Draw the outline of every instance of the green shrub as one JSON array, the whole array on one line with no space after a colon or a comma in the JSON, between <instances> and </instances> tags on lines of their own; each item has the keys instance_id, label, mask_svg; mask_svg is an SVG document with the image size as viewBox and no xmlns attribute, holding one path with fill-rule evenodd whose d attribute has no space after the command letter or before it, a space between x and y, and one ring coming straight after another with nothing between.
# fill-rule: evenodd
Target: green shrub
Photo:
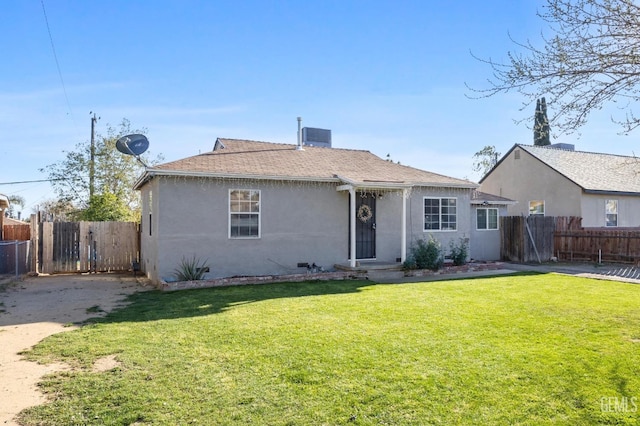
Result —
<instances>
[{"instance_id":1,"label":"green shrub","mask_svg":"<svg viewBox=\"0 0 640 426\"><path fill-rule=\"evenodd\" d=\"M443 256L440 242L436 240L432 235L428 241L423 239L418 240L412 245L410 254L403 265L407 269L423 269L438 270L443 264Z\"/></svg>"},{"instance_id":2,"label":"green shrub","mask_svg":"<svg viewBox=\"0 0 640 426\"><path fill-rule=\"evenodd\" d=\"M464 265L466 262L468 254L468 243L466 239L460 238L457 245L452 240L450 243L450 257L452 260L454 265L457 266Z\"/></svg>"},{"instance_id":3,"label":"green shrub","mask_svg":"<svg viewBox=\"0 0 640 426\"><path fill-rule=\"evenodd\" d=\"M202 280L207 272L209 272L209 267L207 264L208 260L202 261L194 256L190 259L186 259L183 257L178 268L175 269L174 275L178 281L187 281Z\"/></svg>"}]
</instances>

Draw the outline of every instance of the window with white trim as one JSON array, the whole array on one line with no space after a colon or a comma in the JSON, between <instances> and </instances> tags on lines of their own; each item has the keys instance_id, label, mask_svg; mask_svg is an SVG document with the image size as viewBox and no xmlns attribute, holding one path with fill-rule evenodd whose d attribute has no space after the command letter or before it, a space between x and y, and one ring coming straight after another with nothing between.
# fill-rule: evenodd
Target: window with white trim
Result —
<instances>
[{"instance_id":1,"label":"window with white trim","mask_svg":"<svg viewBox=\"0 0 640 426\"><path fill-rule=\"evenodd\" d=\"M432 198L424 197L424 231L455 231L457 228L457 198Z\"/></svg>"},{"instance_id":2,"label":"window with white trim","mask_svg":"<svg viewBox=\"0 0 640 426\"><path fill-rule=\"evenodd\" d=\"M529 214L532 215L545 215L545 204L544 200L534 200L529 202Z\"/></svg>"},{"instance_id":3,"label":"window with white trim","mask_svg":"<svg viewBox=\"0 0 640 426\"><path fill-rule=\"evenodd\" d=\"M605 227L618 227L618 200L605 200Z\"/></svg>"},{"instance_id":4,"label":"window with white trim","mask_svg":"<svg viewBox=\"0 0 640 426\"><path fill-rule=\"evenodd\" d=\"M235 189L229 191L229 238L260 238L260 225L261 221L260 212L260 190L243 190Z\"/></svg>"},{"instance_id":5,"label":"window with white trim","mask_svg":"<svg viewBox=\"0 0 640 426\"><path fill-rule=\"evenodd\" d=\"M478 208L476 212L476 226L477 230L498 230L498 208Z\"/></svg>"}]
</instances>

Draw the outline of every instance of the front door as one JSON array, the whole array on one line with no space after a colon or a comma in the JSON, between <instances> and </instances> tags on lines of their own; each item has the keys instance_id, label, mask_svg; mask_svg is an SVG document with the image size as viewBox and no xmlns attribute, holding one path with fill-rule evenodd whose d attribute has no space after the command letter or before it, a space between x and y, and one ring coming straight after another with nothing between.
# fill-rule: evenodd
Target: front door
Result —
<instances>
[{"instance_id":1,"label":"front door","mask_svg":"<svg viewBox=\"0 0 640 426\"><path fill-rule=\"evenodd\" d=\"M372 259L376 257L376 200L374 194L357 192L356 195L356 259Z\"/></svg>"}]
</instances>

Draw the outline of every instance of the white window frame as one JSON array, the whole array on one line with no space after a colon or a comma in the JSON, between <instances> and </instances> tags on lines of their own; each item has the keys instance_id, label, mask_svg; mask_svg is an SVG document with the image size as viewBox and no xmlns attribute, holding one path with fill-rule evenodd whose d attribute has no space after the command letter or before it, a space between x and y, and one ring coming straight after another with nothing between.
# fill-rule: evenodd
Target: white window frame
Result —
<instances>
[{"instance_id":1,"label":"white window frame","mask_svg":"<svg viewBox=\"0 0 640 426\"><path fill-rule=\"evenodd\" d=\"M606 199L605 202L605 227L613 228L614 227L618 227L619 221L619 203L617 199ZM615 224L609 225L608 216L615 216ZM610 211L610 202L614 207L614 209Z\"/></svg>"},{"instance_id":2,"label":"white window frame","mask_svg":"<svg viewBox=\"0 0 640 426\"><path fill-rule=\"evenodd\" d=\"M423 209L423 232L457 232L458 203L457 197L434 197L424 196L422 205ZM426 226L427 225L426 216L427 214L425 210L426 209L425 202L427 200L438 200L438 229L427 229ZM454 200L454 204L455 212L453 215L455 217L455 221L453 223L454 229L443 229L443 216L447 215L451 216L451 213L443 213L443 205L442 200ZM450 221L446 223L451 223Z\"/></svg>"},{"instance_id":3,"label":"white window frame","mask_svg":"<svg viewBox=\"0 0 640 426\"><path fill-rule=\"evenodd\" d=\"M545 216L545 200L530 200L529 203L529 215L538 215ZM532 202L533 203L539 203L541 204L537 204L542 206L541 212L536 211L539 209L533 210Z\"/></svg>"},{"instance_id":4,"label":"white window frame","mask_svg":"<svg viewBox=\"0 0 640 426\"><path fill-rule=\"evenodd\" d=\"M481 231L493 231L499 229L499 209L494 207L482 207L476 209L476 230ZM486 222L484 228L481 228L478 218L478 214L481 210L485 211L485 218ZM495 211L495 228L488 226L490 225L489 216L489 211Z\"/></svg>"},{"instance_id":5,"label":"white window frame","mask_svg":"<svg viewBox=\"0 0 640 426\"><path fill-rule=\"evenodd\" d=\"M229 189L228 198L228 239L260 239L262 227L261 224L261 202L262 198L260 190L248 189L237 189ZM257 216L257 235L233 235L232 229L233 215L248 215ZM248 210L242 210L232 211L232 194L235 192L245 192L249 193L249 200L252 194L257 194L258 199L257 202L257 211L252 211L252 201L243 204L247 204L249 208Z\"/></svg>"}]
</instances>

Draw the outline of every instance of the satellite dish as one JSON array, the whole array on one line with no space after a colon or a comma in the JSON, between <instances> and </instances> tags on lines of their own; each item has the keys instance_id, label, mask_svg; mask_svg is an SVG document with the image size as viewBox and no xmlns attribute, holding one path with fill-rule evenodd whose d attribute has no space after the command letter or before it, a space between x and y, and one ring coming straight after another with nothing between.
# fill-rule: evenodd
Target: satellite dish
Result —
<instances>
[{"instance_id":1,"label":"satellite dish","mask_svg":"<svg viewBox=\"0 0 640 426\"><path fill-rule=\"evenodd\" d=\"M121 152L128 155L133 155L137 157L142 154L147 150L149 146L149 142L146 136L139 134L132 134L121 137L117 140L116 144L116 148Z\"/></svg>"},{"instance_id":2,"label":"satellite dish","mask_svg":"<svg viewBox=\"0 0 640 426\"><path fill-rule=\"evenodd\" d=\"M143 165L146 167L148 166L140 159L140 155L144 153L149 147L149 142L146 136L139 134L130 134L132 135L127 135L120 138L116 141L116 146L117 150L124 154L128 155L132 155Z\"/></svg>"}]
</instances>

